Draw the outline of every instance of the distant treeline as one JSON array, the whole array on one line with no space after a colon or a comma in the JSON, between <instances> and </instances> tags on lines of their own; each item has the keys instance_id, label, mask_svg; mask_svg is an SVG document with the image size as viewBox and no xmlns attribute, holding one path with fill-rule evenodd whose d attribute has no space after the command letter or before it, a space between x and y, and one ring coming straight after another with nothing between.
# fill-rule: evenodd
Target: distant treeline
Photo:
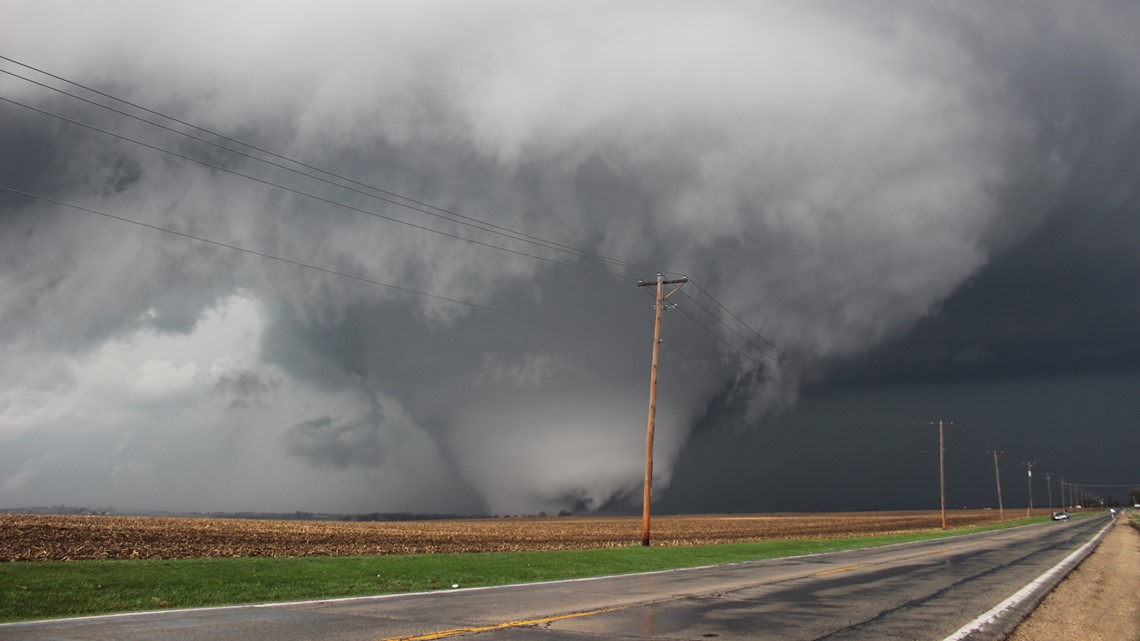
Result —
<instances>
[{"instance_id":1,"label":"distant treeline","mask_svg":"<svg viewBox=\"0 0 1140 641\"><path fill-rule=\"evenodd\" d=\"M117 514L112 507L100 508L78 507L61 505L57 506L40 506L0 509L0 513L15 514L33 514L56 515L100 515Z\"/></svg>"},{"instance_id":2,"label":"distant treeline","mask_svg":"<svg viewBox=\"0 0 1140 641\"><path fill-rule=\"evenodd\" d=\"M389 512L375 512L367 514L342 514L299 511L288 513L260 512L191 512L156 510L140 511L116 511L113 507L95 508L58 505L59 506L40 506L0 509L0 513L73 515L163 516L170 517L228 518L258 520L308 520L364 522L442 520L490 518L507 518L536 515L498 515L474 514ZM571 516L570 511L562 510L557 516ZM537 516L546 518L547 512L540 512Z\"/></svg>"},{"instance_id":3,"label":"distant treeline","mask_svg":"<svg viewBox=\"0 0 1140 641\"><path fill-rule=\"evenodd\" d=\"M434 520L444 520L474 518L490 518L486 515L472 515L421 513L400 512L396 513L385 513L376 512L367 514L341 515L338 520L363 522L380 521L411 521Z\"/></svg>"},{"instance_id":4,"label":"distant treeline","mask_svg":"<svg viewBox=\"0 0 1140 641\"><path fill-rule=\"evenodd\" d=\"M403 512L397 513L377 513L353 515L343 515L338 519L344 521L411 521L434 520L473 519L508 518L518 518L535 517L544 518L549 516L547 512L543 511L536 514L492 515L454 514L416 513ZM563 509L557 513L557 517L567 517L575 515L571 511Z\"/></svg>"}]
</instances>

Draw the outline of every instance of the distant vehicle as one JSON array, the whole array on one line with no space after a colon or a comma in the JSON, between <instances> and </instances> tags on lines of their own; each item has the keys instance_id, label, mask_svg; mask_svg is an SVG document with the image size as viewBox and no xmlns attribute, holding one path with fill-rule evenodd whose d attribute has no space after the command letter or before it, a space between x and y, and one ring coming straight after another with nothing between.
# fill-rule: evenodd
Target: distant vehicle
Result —
<instances>
[{"instance_id":1,"label":"distant vehicle","mask_svg":"<svg viewBox=\"0 0 1140 641\"><path fill-rule=\"evenodd\" d=\"M1052 521L1060 521L1067 520L1071 517L1068 513L1064 512L1054 512L1052 515Z\"/></svg>"}]
</instances>

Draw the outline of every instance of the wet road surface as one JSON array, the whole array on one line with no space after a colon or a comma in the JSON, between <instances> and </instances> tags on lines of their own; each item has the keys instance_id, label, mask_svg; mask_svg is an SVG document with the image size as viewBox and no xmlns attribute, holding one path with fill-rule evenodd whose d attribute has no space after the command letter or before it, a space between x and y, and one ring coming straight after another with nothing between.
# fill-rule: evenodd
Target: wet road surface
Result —
<instances>
[{"instance_id":1,"label":"wet road surface","mask_svg":"<svg viewBox=\"0 0 1140 641\"><path fill-rule=\"evenodd\" d=\"M475 635L481 640L595 641L602 638L760 640L943 639L1022 588L1094 537L1106 525L1106 518L1095 517L919 543L704 568L563 582L291 604L169 611L0 626L0 640L119 641L364 641L456 639ZM968 638L1001 638L992 631Z\"/></svg>"}]
</instances>

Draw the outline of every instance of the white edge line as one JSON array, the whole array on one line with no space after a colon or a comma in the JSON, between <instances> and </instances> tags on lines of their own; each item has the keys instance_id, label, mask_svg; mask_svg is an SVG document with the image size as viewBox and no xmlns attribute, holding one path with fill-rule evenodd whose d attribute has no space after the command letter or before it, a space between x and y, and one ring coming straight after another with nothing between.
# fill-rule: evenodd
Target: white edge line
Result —
<instances>
[{"instance_id":1,"label":"white edge line","mask_svg":"<svg viewBox=\"0 0 1140 641\"><path fill-rule=\"evenodd\" d=\"M158 610L148 610L62 618L0 623L0 629L7 627L45 625L98 620L226 610L272 608L306 605L330 604L372 600L376 601L429 595L434 596L526 586L536 586L595 581L615 578L653 575L692 570L710 569L763 562L802 559L848 552L853 550L837 550L790 556L660 570L534 582L415 592L409 592L302 600L252 604L241 604ZM890 544L857 549L874 549L914 545L982 535L992 535L996 532L1011 532L1023 527L1035 527L1040 523L999 530L967 533L918 541Z\"/></svg>"},{"instance_id":2,"label":"white edge line","mask_svg":"<svg viewBox=\"0 0 1140 641\"><path fill-rule=\"evenodd\" d=\"M245 604L157 610L151 610L40 620L0 623L0 628L6 627L77 622L95 620L164 615L212 611L247 609L275 608L304 605L331 604L361 601L374 601L421 596L440 596L457 593L481 591L526 586L535 586L594 581L615 578L652 575L689 570L708 569L756 562L754 561L743 561L733 563L677 568L662 570L524 583L508 584L416 592L403 592L383 594L250 604ZM827 552L791 557L779 557L771 560L803 558L833 553Z\"/></svg>"},{"instance_id":3,"label":"white edge line","mask_svg":"<svg viewBox=\"0 0 1140 641\"><path fill-rule=\"evenodd\" d=\"M1111 519L1098 533L1082 546L1068 555L1058 563L1009 597L947 637L942 641L960 641L970 634L990 624L1008 610L1016 606L1026 599L1035 591L1060 572L1069 570L1066 566L1071 564L1089 548L1096 544L1109 527L1115 524L1115 519Z\"/></svg>"}]
</instances>

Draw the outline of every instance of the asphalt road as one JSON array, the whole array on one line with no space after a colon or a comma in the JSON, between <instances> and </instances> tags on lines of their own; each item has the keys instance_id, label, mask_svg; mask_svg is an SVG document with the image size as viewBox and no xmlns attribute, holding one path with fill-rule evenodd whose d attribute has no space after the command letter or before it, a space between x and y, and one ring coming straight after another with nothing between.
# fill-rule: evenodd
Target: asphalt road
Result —
<instances>
[{"instance_id":1,"label":"asphalt road","mask_svg":"<svg viewBox=\"0 0 1140 641\"><path fill-rule=\"evenodd\" d=\"M1047 571L1091 539L1106 525L1106 518L1096 517L942 540L796 558L588 580L291 604L158 612L0 626L0 640L149 641L362 641L450 639L477 634L480 640L595 641L600 638L801 640L884 639L944 639ZM1000 638L1036 601L1032 598L983 631L964 638Z\"/></svg>"}]
</instances>

